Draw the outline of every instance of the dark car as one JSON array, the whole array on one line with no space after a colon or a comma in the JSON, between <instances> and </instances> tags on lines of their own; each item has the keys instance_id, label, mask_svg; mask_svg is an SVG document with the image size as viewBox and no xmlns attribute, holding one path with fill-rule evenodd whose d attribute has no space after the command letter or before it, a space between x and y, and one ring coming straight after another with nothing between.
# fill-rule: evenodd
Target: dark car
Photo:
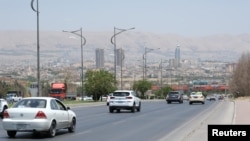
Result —
<instances>
[{"instance_id":1,"label":"dark car","mask_svg":"<svg viewBox=\"0 0 250 141\"><path fill-rule=\"evenodd\" d=\"M166 99L167 103L169 104L173 102L176 102L183 103L183 94L180 93L182 92L176 91L171 91L167 94Z\"/></svg>"},{"instance_id":2,"label":"dark car","mask_svg":"<svg viewBox=\"0 0 250 141\"><path fill-rule=\"evenodd\" d=\"M224 98L224 96L220 95L218 96L218 100L223 100Z\"/></svg>"}]
</instances>

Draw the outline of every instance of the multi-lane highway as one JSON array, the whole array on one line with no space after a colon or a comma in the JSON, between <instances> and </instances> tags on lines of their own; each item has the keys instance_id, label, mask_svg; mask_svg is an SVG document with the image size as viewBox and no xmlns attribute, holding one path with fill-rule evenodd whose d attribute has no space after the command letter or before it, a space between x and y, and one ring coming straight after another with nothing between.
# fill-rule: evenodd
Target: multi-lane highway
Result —
<instances>
[{"instance_id":1,"label":"multi-lane highway","mask_svg":"<svg viewBox=\"0 0 250 141\"><path fill-rule=\"evenodd\" d=\"M18 132L15 139L9 138L2 126L2 120L0 120L0 140L3 141L13 141L11 140L25 141L37 139L39 140L62 141L129 141L162 141L166 140L171 141L179 141L190 140L194 141L198 133L198 140L203 140L202 138L206 139L206 127L208 123L216 123L231 122L233 114L232 102L228 101L206 101L205 105L197 104L189 105L187 101L182 104L176 103L168 104L163 100L154 100L152 101L143 101L141 112L132 113L129 111L122 111L119 113L109 113L108 108L104 103L96 105L83 106L71 107L71 109L75 111L77 115L77 125L75 133L68 133L68 130L59 130L55 138L48 138L45 134L35 135L31 133L26 133Z\"/></svg>"}]
</instances>

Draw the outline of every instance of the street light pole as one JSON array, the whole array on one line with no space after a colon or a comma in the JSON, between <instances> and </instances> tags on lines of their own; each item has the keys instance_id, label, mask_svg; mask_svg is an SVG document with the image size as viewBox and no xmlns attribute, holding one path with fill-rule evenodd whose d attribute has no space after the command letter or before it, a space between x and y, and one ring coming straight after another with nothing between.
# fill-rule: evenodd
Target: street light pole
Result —
<instances>
[{"instance_id":1,"label":"street light pole","mask_svg":"<svg viewBox=\"0 0 250 141\"><path fill-rule=\"evenodd\" d=\"M143 55L144 66L143 73L143 79L144 81L147 77L147 71L146 66L147 68L146 63L146 54L156 49L146 48L145 46L145 51ZM161 48L156 48L159 49Z\"/></svg>"},{"instance_id":2,"label":"street light pole","mask_svg":"<svg viewBox=\"0 0 250 141\"><path fill-rule=\"evenodd\" d=\"M121 83L120 81L121 85L121 91L123 88L122 84L123 86L122 82L123 82L122 78L123 74L123 69L122 71L123 67L123 63L125 58L125 55L121 47L121 52L122 56L121 61L121 77L120 75L121 79Z\"/></svg>"},{"instance_id":3,"label":"street light pole","mask_svg":"<svg viewBox=\"0 0 250 141\"><path fill-rule=\"evenodd\" d=\"M83 100L83 78L84 80L83 75L83 47L86 43L86 39L82 34L82 28L78 29L80 30L70 31L64 31L63 29L63 32L66 32L74 34L80 37L81 37L81 86L82 84L81 92L81 96L82 96L81 100ZM80 32L80 34L78 33L76 32Z\"/></svg>"},{"instance_id":4,"label":"street light pole","mask_svg":"<svg viewBox=\"0 0 250 141\"><path fill-rule=\"evenodd\" d=\"M160 68L160 85L162 90L163 86L163 78L162 74L163 68L163 63L169 63L169 60L162 60L162 59L161 57Z\"/></svg>"},{"instance_id":5,"label":"street light pole","mask_svg":"<svg viewBox=\"0 0 250 141\"><path fill-rule=\"evenodd\" d=\"M39 49L40 51L39 40L39 2L40 1L36 0L36 10L34 7L34 0L32 0L31 3L31 7L33 11L37 13L37 91L38 89L37 94L37 96L41 96L40 91L40 55L39 51L40 53Z\"/></svg>"},{"instance_id":6,"label":"street light pole","mask_svg":"<svg viewBox=\"0 0 250 141\"><path fill-rule=\"evenodd\" d=\"M114 46L114 79L116 83L116 66L117 62L116 55L116 36L121 33L126 31L136 29L133 27L134 28L125 29L121 29L114 27L114 33L112 37L111 38L111 42ZM119 32L116 32L116 30L119 30Z\"/></svg>"},{"instance_id":7,"label":"street light pole","mask_svg":"<svg viewBox=\"0 0 250 141\"><path fill-rule=\"evenodd\" d=\"M162 79L162 67L163 69L162 64L162 60L161 58L160 67L160 72L161 70L160 74L161 72L160 78L160 82L161 90L163 88L162 85L163 85L162 82L163 84Z\"/></svg>"}]
</instances>

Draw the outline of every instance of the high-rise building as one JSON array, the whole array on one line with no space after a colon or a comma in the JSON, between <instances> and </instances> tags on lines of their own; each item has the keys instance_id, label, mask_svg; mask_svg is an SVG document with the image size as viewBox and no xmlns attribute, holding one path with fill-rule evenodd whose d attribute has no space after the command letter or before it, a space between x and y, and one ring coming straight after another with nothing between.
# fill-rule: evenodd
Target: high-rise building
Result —
<instances>
[{"instance_id":1,"label":"high-rise building","mask_svg":"<svg viewBox=\"0 0 250 141\"><path fill-rule=\"evenodd\" d=\"M175 67L180 67L180 47L178 44L175 50Z\"/></svg>"},{"instance_id":2,"label":"high-rise building","mask_svg":"<svg viewBox=\"0 0 250 141\"><path fill-rule=\"evenodd\" d=\"M116 60L116 65L121 67L122 65L123 67L125 55L124 56L124 51L121 47L120 49L117 49L116 52L116 58L117 62Z\"/></svg>"},{"instance_id":3,"label":"high-rise building","mask_svg":"<svg viewBox=\"0 0 250 141\"><path fill-rule=\"evenodd\" d=\"M99 69L104 68L104 49L101 49L97 48L96 51L96 68Z\"/></svg>"}]
</instances>

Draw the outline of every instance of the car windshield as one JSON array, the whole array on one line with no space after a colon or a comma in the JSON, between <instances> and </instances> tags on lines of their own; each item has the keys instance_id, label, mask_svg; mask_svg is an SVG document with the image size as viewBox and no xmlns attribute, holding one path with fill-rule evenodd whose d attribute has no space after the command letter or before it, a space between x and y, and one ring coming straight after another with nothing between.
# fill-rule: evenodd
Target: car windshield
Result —
<instances>
[{"instance_id":1,"label":"car windshield","mask_svg":"<svg viewBox=\"0 0 250 141\"><path fill-rule=\"evenodd\" d=\"M15 96L15 94L7 94L6 96L7 98Z\"/></svg>"},{"instance_id":2,"label":"car windshield","mask_svg":"<svg viewBox=\"0 0 250 141\"><path fill-rule=\"evenodd\" d=\"M202 95L202 93L200 92L192 92L191 95Z\"/></svg>"},{"instance_id":3,"label":"car windshield","mask_svg":"<svg viewBox=\"0 0 250 141\"><path fill-rule=\"evenodd\" d=\"M113 96L118 96L122 97L129 96L129 93L127 92L115 92L114 91Z\"/></svg>"},{"instance_id":4,"label":"car windshield","mask_svg":"<svg viewBox=\"0 0 250 141\"><path fill-rule=\"evenodd\" d=\"M46 106L46 100L42 99L24 99L20 101L13 106L13 108L26 108L24 107L28 108L26 107L33 108L45 108Z\"/></svg>"},{"instance_id":5,"label":"car windshield","mask_svg":"<svg viewBox=\"0 0 250 141\"><path fill-rule=\"evenodd\" d=\"M178 92L170 92L169 95L178 95L180 93Z\"/></svg>"},{"instance_id":6,"label":"car windshield","mask_svg":"<svg viewBox=\"0 0 250 141\"><path fill-rule=\"evenodd\" d=\"M50 93L55 94L57 94L62 93L62 89L51 89Z\"/></svg>"}]
</instances>

